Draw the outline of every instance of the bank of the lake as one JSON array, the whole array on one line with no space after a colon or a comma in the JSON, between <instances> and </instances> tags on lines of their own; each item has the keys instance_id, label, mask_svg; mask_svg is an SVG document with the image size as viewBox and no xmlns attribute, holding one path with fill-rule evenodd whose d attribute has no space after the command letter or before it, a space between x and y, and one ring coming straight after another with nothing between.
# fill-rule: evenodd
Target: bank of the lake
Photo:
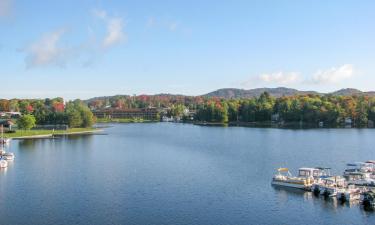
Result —
<instances>
[{"instance_id":1,"label":"bank of the lake","mask_svg":"<svg viewBox=\"0 0 375 225\"><path fill-rule=\"evenodd\" d=\"M150 120L139 118L141 119L133 118L116 118L118 119L110 118L97 118L96 121L98 123L146 123L159 122L159 120Z\"/></svg>"},{"instance_id":2,"label":"bank of the lake","mask_svg":"<svg viewBox=\"0 0 375 225\"><path fill-rule=\"evenodd\" d=\"M7 138L18 139L39 138L46 138L56 136L69 135L88 134L95 133L101 131L101 129L95 128L70 128L72 129L64 130L16 130L15 133L7 133L3 135Z\"/></svg>"}]
</instances>

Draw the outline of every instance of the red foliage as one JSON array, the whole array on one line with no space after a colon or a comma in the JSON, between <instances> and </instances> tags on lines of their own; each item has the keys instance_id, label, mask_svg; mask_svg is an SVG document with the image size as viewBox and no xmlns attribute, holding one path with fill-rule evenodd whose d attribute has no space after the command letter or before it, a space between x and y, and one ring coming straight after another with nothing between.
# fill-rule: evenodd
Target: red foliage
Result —
<instances>
[{"instance_id":1,"label":"red foliage","mask_svg":"<svg viewBox=\"0 0 375 225\"><path fill-rule=\"evenodd\" d=\"M54 103L53 108L55 112L63 112L64 110L64 103L59 102L55 102L57 103Z\"/></svg>"},{"instance_id":2,"label":"red foliage","mask_svg":"<svg viewBox=\"0 0 375 225\"><path fill-rule=\"evenodd\" d=\"M34 108L30 105L29 104L26 108L26 110L30 113L34 111Z\"/></svg>"}]
</instances>

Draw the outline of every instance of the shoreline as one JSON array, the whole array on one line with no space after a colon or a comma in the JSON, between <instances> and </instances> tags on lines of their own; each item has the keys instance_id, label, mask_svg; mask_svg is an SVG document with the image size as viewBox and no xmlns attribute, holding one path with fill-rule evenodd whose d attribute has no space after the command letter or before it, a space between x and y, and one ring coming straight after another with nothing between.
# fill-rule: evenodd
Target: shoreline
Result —
<instances>
[{"instance_id":1,"label":"shoreline","mask_svg":"<svg viewBox=\"0 0 375 225\"><path fill-rule=\"evenodd\" d=\"M71 131L54 133L53 134L51 130L51 133L43 134L25 135L24 136L8 137L14 140L36 139L47 139L51 138L68 136L73 135L95 134L96 133L104 131L101 129L93 129L93 130L75 131Z\"/></svg>"}]
</instances>

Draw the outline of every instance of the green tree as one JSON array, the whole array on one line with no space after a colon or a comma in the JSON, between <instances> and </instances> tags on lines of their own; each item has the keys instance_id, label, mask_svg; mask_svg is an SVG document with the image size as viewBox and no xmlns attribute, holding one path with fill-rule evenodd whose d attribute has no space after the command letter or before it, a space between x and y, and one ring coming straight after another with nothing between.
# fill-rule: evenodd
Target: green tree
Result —
<instances>
[{"instance_id":1,"label":"green tree","mask_svg":"<svg viewBox=\"0 0 375 225\"><path fill-rule=\"evenodd\" d=\"M81 115L81 113L80 112L76 110L71 110L73 111L68 112L68 123L69 127L73 128L77 127L81 127L81 126L83 122Z\"/></svg>"},{"instance_id":2,"label":"green tree","mask_svg":"<svg viewBox=\"0 0 375 225\"><path fill-rule=\"evenodd\" d=\"M20 117L17 121L17 125L18 129L29 130L35 126L36 124L36 120L34 116L32 115L28 115L28 114Z\"/></svg>"}]
</instances>

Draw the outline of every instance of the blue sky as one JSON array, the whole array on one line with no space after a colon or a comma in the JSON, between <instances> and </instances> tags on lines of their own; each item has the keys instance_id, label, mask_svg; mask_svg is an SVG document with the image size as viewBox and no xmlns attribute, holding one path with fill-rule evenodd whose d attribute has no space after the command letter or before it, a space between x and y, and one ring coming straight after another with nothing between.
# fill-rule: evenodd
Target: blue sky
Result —
<instances>
[{"instance_id":1,"label":"blue sky","mask_svg":"<svg viewBox=\"0 0 375 225\"><path fill-rule=\"evenodd\" d=\"M177 93L191 95L203 94L219 88L232 87L248 89L259 87L274 87L283 86L305 90L314 90L327 92L346 87L351 87L363 90L375 90L375 13L375 1L347 1L343 0L319 1L198 1L194 0L186 1L108 1L70 0L58 1L0 0L0 76L2 83L1 98L26 97L48 97L61 96L68 99L119 94L138 94Z\"/></svg>"}]
</instances>

